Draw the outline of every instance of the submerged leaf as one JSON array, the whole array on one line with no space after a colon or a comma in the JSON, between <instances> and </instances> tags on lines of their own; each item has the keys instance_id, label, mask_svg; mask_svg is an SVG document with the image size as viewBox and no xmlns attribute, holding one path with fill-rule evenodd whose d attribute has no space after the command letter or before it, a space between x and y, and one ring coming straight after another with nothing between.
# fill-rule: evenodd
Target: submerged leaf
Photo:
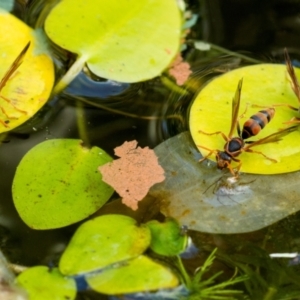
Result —
<instances>
[{"instance_id":1,"label":"submerged leaf","mask_svg":"<svg viewBox=\"0 0 300 300\"><path fill-rule=\"evenodd\" d=\"M39 144L30 150L23 158L18 167L14 178L12 191L14 203L18 212L25 223L29 226L35 229L46 229L62 227L79 221L89 216L99 209L110 197L114 190L103 182L97 171L98 166L112 160L110 156L98 147L94 147L90 149L83 147L80 140L64 139L52 139Z\"/></svg>"},{"instance_id":2,"label":"submerged leaf","mask_svg":"<svg viewBox=\"0 0 300 300\"><path fill-rule=\"evenodd\" d=\"M125 262L117 268L111 268L101 273L87 277L87 281L91 288L101 293L113 295L114 294L120 294L141 292L146 291L146 292L164 288L171 288L176 287L180 282L173 272L166 267L145 256L142 255L132 260L129 260Z\"/></svg>"},{"instance_id":3,"label":"submerged leaf","mask_svg":"<svg viewBox=\"0 0 300 300\"><path fill-rule=\"evenodd\" d=\"M297 113L285 105L298 106L298 100L292 90L289 77L287 73L285 65L267 64L260 64L236 69L214 79L203 88L197 96L190 110L190 128L192 136L196 145L203 146L213 150L223 150L225 143L224 139L220 134L208 135L198 132L201 130L207 133L212 133L221 131L227 135L231 126L232 102L239 80L243 77L243 83L241 94L240 110L239 115L243 113L248 103L249 105L245 117L240 120L241 125L253 115L264 108L268 108L278 104L284 104L284 106L275 107L276 110L274 118L263 129L257 136L249 138L250 141L256 141L276 132L280 129L287 127L284 123L295 117ZM238 158L242 161L241 171L246 173L263 174L274 174L290 172L300 170L300 131L299 130L283 137L281 141L274 143L269 143L253 147L252 150L259 151L271 158L277 160L277 163L269 160L260 154L243 152ZM200 148L200 151L205 157L210 151ZM300 70L296 68L295 72L300 78ZM211 155L208 159L215 160L215 155ZM235 131L233 136L238 136L237 131ZM258 105L262 107L252 107L252 105ZM233 166L238 164L232 161Z\"/></svg>"},{"instance_id":4,"label":"submerged leaf","mask_svg":"<svg viewBox=\"0 0 300 300\"><path fill-rule=\"evenodd\" d=\"M205 164L197 162L201 157L189 133L184 132L158 145L154 150L159 159L160 163L165 170L166 180L151 188L150 195L162 200L161 211L167 216L175 218L181 225L185 225L194 230L212 233L235 233L248 232L260 229L300 210L299 192L300 172L278 175L254 175L242 174L237 182L233 183L225 176L223 172L217 169L215 163Z\"/></svg>"},{"instance_id":5,"label":"submerged leaf","mask_svg":"<svg viewBox=\"0 0 300 300\"><path fill-rule=\"evenodd\" d=\"M86 222L79 227L73 236L67 248L60 259L59 266L60 271L66 275L76 275L103 268L111 264L138 256L146 250L150 243L150 232L148 228L144 226L138 227L135 220L129 217L120 215L104 215Z\"/></svg>"},{"instance_id":6,"label":"submerged leaf","mask_svg":"<svg viewBox=\"0 0 300 300\"><path fill-rule=\"evenodd\" d=\"M17 277L17 283L27 291L30 300L66 300L66 299L70 300L75 299L76 295L76 284L74 279L65 277L61 274L57 268L50 269L45 266L36 266L26 270Z\"/></svg>"},{"instance_id":7,"label":"submerged leaf","mask_svg":"<svg viewBox=\"0 0 300 300\"><path fill-rule=\"evenodd\" d=\"M7 72L24 47L30 42L30 46L25 55L22 63L8 79L5 85L0 91L0 132L8 131L22 124L30 118L45 104L49 97L51 92L54 80L54 67L51 59L41 47L40 39L40 35L32 29L12 15L0 9L0 23L1 27L0 46L0 80L4 77Z\"/></svg>"},{"instance_id":8,"label":"submerged leaf","mask_svg":"<svg viewBox=\"0 0 300 300\"><path fill-rule=\"evenodd\" d=\"M181 30L181 16L176 1L172 0L83 0L63 0L51 12L46 20L45 29L48 36L61 47L78 54L78 59L74 68L74 77L78 73L85 62L93 73L105 78L123 82L134 82L149 79L159 75L169 64L179 49Z\"/></svg>"},{"instance_id":9,"label":"submerged leaf","mask_svg":"<svg viewBox=\"0 0 300 300\"><path fill-rule=\"evenodd\" d=\"M179 254L183 252L187 244L187 235L184 234L178 223L173 219L167 219L165 222L161 223L155 220L145 223L150 228L151 234L151 244L150 246L153 251L161 255L170 256L174 256Z\"/></svg>"},{"instance_id":10,"label":"submerged leaf","mask_svg":"<svg viewBox=\"0 0 300 300\"><path fill-rule=\"evenodd\" d=\"M145 197L150 187L154 184L164 180L164 171L158 163L157 158L153 150L146 147L145 148L137 147L137 141L133 141L129 142L125 142L122 146L115 148L115 154L121 158L102 166L98 168L103 177L103 181L107 183L115 189L123 199L122 202L134 210L138 208L137 203Z\"/></svg>"}]
</instances>

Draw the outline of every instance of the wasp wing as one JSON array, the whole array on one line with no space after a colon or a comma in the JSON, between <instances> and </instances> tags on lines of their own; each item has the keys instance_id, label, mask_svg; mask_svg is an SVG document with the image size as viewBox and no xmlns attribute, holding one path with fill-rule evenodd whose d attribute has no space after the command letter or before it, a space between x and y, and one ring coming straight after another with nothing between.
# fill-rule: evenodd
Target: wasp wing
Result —
<instances>
[{"instance_id":1,"label":"wasp wing","mask_svg":"<svg viewBox=\"0 0 300 300\"><path fill-rule=\"evenodd\" d=\"M243 78L241 79L240 79L236 90L235 95L232 101L232 110L231 127L228 135L229 139L232 138L234 132L237 128L238 122L238 116L240 104L241 91L243 82Z\"/></svg>"},{"instance_id":2,"label":"wasp wing","mask_svg":"<svg viewBox=\"0 0 300 300\"><path fill-rule=\"evenodd\" d=\"M30 45L30 42L27 43L27 44L17 57L3 77L0 82L0 91L1 91L7 82L13 74L19 67L22 64L23 60L24 57Z\"/></svg>"},{"instance_id":3,"label":"wasp wing","mask_svg":"<svg viewBox=\"0 0 300 300\"><path fill-rule=\"evenodd\" d=\"M300 127L298 126L293 126L281 130L268 136L256 141L252 142L247 142L247 145L242 149L245 150L246 150L255 146L268 143L277 142L281 140L284 136L291 133L295 131Z\"/></svg>"},{"instance_id":4,"label":"wasp wing","mask_svg":"<svg viewBox=\"0 0 300 300\"><path fill-rule=\"evenodd\" d=\"M292 89L297 97L299 102L300 102L300 88L298 80L296 76L295 71L290 59L287 49L285 47L284 52L285 60L287 68L288 73L292 81L291 84Z\"/></svg>"}]
</instances>

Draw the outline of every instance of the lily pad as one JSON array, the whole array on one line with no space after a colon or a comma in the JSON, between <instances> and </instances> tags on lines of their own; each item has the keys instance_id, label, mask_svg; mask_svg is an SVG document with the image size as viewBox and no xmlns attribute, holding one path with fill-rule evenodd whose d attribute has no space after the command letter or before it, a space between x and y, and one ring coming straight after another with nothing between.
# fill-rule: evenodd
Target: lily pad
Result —
<instances>
[{"instance_id":1,"label":"lily pad","mask_svg":"<svg viewBox=\"0 0 300 300\"><path fill-rule=\"evenodd\" d=\"M74 279L62 276L57 268L50 269L45 266L36 266L26 270L17 277L17 283L24 288L27 292L29 296L30 300L64 300L68 299L70 300L75 299L76 295L76 284Z\"/></svg>"},{"instance_id":2,"label":"lily pad","mask_svg":"<svg viewBox=\"0 0 300 300\"><path fill-rule=\"evenodd\" d=\"M91 288L96 291L101 293L113 295L116 294L122 294L156 290L164 288L171 288L176 287L179 283L178 279L170 269L160 264L145 256L142 255L132 260L129 260L121 266L117 268L113 268L106 270L102 273L87 277L87 281Z\"/></svg>"},{"instance_id":3,"label":"lily pad","mask_svg":"<svg viewBox=\"0 0 300 300\"><path fill-rule=\"evenodd\" d=\"M22 63L10 77L1 91L0 102L0 133L11 130L25 122L30 118L45 104L49 97L51 92L54 80L54 68L53 63L49 55L47 54L44 46L42 46L41 35L32 29L12 15L5 11L0 9L0 23L1 27L0 46L0 80L4 77L10 67L26 45L30 42L30 46L25 55Z\"/></svg>"},{"instance_id":4,"label":"lily pad","mask_svg":"<svg viewBox=\"0 0 300 300\"><path fill-rule=\"evenodd\" d=\"M145 224L150 228L151 234L151 243L150 248L155 252L161 255L170 256L174 256L179 254L184 251L187 244L187 236L182 231L178 222L173 219L167 219L165 222L161 223L155 220L150 221Z\"/></svg>"},{"instance_id":5,"label":"lily pad","mask_svg":"<svg viewBox=\"0 0 300 300\"><path fill-rule=\"evenodd\" d=\"M166 180L153 186L150 191L150 196L162 199L161 210L164 215L175 218L182 225L186 225L189 229L211 233L238 233L254 231L269 225L300 210L299 192L300 172L277 175L258 175L242 174L237 182L232 182L226 170L222 171L218 170L215 163L198 163L201 156L193 142L189 132L184 132L158 145L154 150L159 159L160 165L164 168Z\"/></svg>"},{"instance_id":6,"label":"lily pad","mask_svg":"<svg viewBox=\"0 0 300 300\"><path fill-rule=\"evenodd\" d=\"M110 197L113 193L113 189L101 180L101 176L97 170L98 166L107 163L113 159L100 148L94 147L90 149L83 147L80 140L64 139L52 139L39 144L30 150L23 158L18 166L14 179L12 188L14 204L22 220L29 226L35 229L46 229L63 227L81 220L89 216L99 209Z\"/></svg>"},{"instance_id":7,"label":"lily pad","mask_svg":"<svg viewBox=\"0 0 300 300\"><path fill-rule=\"evenodd\" d=\"M60 271L66 275L76 275L103 268L111 264L122 261L127 259L136 257L144 252L150 244L150 232L148 228L144 226L137 227L135 220L129 217L120 215L104 215L86 222L79 227L73 236L67 248L60 259L59 266Z\"/></svg>"},{"instance_id":8,"label":"lily pad","mask_svg":"<svg viewBox=\"0 0 300 300\"><path fill-rule=\"evenodd\" d=\"M86 62L92 72L101 77L122 82L135 82L150 79L159 75L170 63L179 49L182 19L176 1L172 0L87 0L63 0L51 12L45 21L45 30L50 39L63 48L78 54L77 60L60 84L65 87L79 72Z\"/></svg>"},{"instance_id":9,"label":"lily pad","mask_svg":"<svg viewBox=\"0 0 300 300\"><path fill-rule=\"evenodd\" d=\"M209 133L221 131L226 135L230 132L232 109L232 102L239 80L243 77L243 84L241 93L240 114L242 114L249 102L249 105L245 118L240 120L241 126L249 118L262 108L252 107L252 105L258 105L267 108L277 104L289 104L293 106L299 106L298 100L292 90L289 77L287 73L285 65L269 64L260 64L236 69L214 79L203 88L197 96L190 110L190 128L193 139L196 145L203 146L213 150L223 150L225 142L221 135L207 135L198 132L200 130ZM299 130L284 137L278 142L256 146L252 149L261 152L271 158L277 160L277 163L271 161L258 154L243 152L239 157L242 162L241 172L260 174L276 174L296 171L300 169L300 132ZM264 128L258 135L248 140L255 141L274 133L288 125L283 123L290 120L298 114L286 106L278 106L276 110L274 118ZM208 150L200 149L201 155L206 156L209 152ZM295 72L300 78L300 70L296 68ZM208 158L215 161L215 154ZM237 165L233 161L232 166ZM238 136L236 131L234 136Z\"/></svg>"}]
</instances>

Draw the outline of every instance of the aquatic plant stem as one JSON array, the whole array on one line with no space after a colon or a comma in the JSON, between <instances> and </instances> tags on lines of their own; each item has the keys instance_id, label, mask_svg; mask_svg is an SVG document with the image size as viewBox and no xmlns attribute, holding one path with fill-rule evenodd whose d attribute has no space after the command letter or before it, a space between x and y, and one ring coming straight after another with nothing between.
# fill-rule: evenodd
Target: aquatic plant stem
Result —
<instances>
[{"instance_id":1,"label":"aquatic plant stem","mask_svg":"<svg viewBox=\"0 0 300 300\"><path fill-rule=\"evenodd\" d=\"M34 28L37 29L37 28L41 28L44 26L45 20L49 14L49 13L56 4L57 6L58 0L48 0L48 1L43 3L43 7L40 13L37 18ZM28 16L26 20L28 23Z\"/></svg>"},{"instance_id":2,"label":"aquatic plant stem","mask_svg":"<svg viewBox=\"0 0 300 300\"><path fill-rule=\"evenodd\" d=\"M80 101L76 101L76 108L77 106L76 113L76 119L79 136L79 137L83 142L86 147L90 148L90 143L87 132L86 123L87 123L84 110L84 106L82 102Z\"/></svg>"},{"instance_id":3,"label":"aquatic plant stem","mask_svg":"<svg viewBox=\"0 0 300 300\"><path fill-rule=\"evenodd\" d=\"M234 56L242 59L246 61L258 64L264 63L262 61L255 59L239 53L237 52L231 51L227 49L211 43L207 43L205 44L209 45L210 49L207 49L206 51L211 49L216 50L222 53ZM203 41L196 40L192 41L194 42L195 48L201 50L199 51L204 51L197 47L197 42L201 42Z\"/></svg>"},{"instance_id":4,"label":"aquatic plant stem","mask_svg":"<svg viewBox=\"0 0 300 300\"><path fill-rule=\"evenodd\" d=\"M72 81L80 72L84 66L87 59L87 57L85 56L78 56L76 61L75 61L71 67L55 86L52 92L53 95L55 95L59 93L69 85Z\"/></svg>"},{"instance_id":5,"label":"aquatic plant stem","mask_svg":"<svg viewBox=\"0 0 300 300\"><path fill-rule=\"evenodd\" d=\"M270 300L274 299L274 295L277 293L277 289L273 287L269 287L267 292L264 296L263 300Z\"/></svg>"},{"instance_id":6,"label":"aquatic plant stem","mask_svg":"<svg viewBox=\"0 0 300 300\"><path fill-rule=\"evenodd\" d=\"M174 257L176 258L176 266L177 266L179 270L181 275L182 275L184 282L188 290L191 290L192 288L192 282L189 275L188 275L184 266L180 257L178 256Z\"/></svg>"}]
</instances>

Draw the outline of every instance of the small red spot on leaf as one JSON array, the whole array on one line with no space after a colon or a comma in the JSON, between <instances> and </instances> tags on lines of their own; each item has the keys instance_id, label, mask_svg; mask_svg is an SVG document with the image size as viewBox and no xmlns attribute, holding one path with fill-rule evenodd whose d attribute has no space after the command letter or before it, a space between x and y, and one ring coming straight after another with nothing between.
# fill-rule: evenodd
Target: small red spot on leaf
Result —
<instances>
[{"instance_id":1,"label":"small red spot on leaf","mask_svg":"<svg viewBox=\"0 0 300 300\"><path fill-rule=\"evenodd\" d=\"M163 168L158 164L158 160L153 150L146 147L145 148L137 147L137 141L126 142L120 146L114 149L115 153L120 158L97 168L102 175L102 180L114 188L119 195L123 198L121 201L135 211L138 207L137 203L147 195L150 187L156 183L162 182L165 178Z\"/></svg>"}]
</instances>

